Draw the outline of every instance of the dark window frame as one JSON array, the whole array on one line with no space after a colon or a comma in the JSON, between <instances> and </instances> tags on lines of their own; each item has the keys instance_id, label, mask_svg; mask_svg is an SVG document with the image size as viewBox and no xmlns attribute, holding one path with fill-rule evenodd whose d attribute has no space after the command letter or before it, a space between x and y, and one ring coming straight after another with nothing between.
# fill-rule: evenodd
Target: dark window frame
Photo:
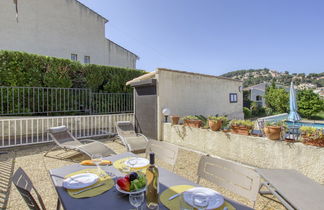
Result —
<instances>
[{"instance_id":1,"label":"dark window frame","mask_svg":"<svg viewBox=\"0 0 324 210\"><path fill-rule=\"evenodd\" d=\"M232 103L237 103L238 102L238 98L237 93L230 93L229 96L229 102Z\"/></svg>"},{"instance_id":2,"label":"dark window frame","mask_svg":"<svg viewBox=\"0 0 324 210\"><path fill-rule=\"evenodd\" d=\"M90 64L91 60L90 56L86 56L88 55L84 56L84 64ZM86 62L87 60L88 57L88 62Z\"/></svg>"},{"instance_id":3,"label":"dark window frame","mask_svg":"<svg viewBox=\"0 0 324 210\"><path fill-rule=\"evenodd\" d=\"M78 61L78 55L74 53L71 53L71 60L74 61ZM73 59L74 57L75 55L75 59Z\"/></svg>"}]
</instances>

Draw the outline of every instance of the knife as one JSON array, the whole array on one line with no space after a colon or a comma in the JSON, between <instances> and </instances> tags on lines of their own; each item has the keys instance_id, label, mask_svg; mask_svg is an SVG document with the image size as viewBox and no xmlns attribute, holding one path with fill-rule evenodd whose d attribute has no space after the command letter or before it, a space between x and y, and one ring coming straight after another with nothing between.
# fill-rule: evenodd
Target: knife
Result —
<instances>
[{"instance_id":1,"label":"knife","mask_svg":"<svg viewBox=\"0 0 324 210\"><path fill-rule=\"evenodd\" d=\"M180 193L176 194L172 196L168 199L169 201L172 200L180 195Z\"/></svg>"},{"instance_id":2,"label":"knife","mask_svg":"<svg viewBox=\"0 0 324 210\"><path fill-rule=\"evenodd\" d=\"M106 183L100 183L102 184L98 184L92 187L87 188L77 192L73 193L73 195L76 195L89 190L99 187L105 184Z\"/></svg>"}]
</instances>

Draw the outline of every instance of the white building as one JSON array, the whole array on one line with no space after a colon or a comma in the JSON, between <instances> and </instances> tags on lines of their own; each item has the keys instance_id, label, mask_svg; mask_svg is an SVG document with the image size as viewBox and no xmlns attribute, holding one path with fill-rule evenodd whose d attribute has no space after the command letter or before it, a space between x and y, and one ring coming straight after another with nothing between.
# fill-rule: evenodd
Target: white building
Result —
<instances>
[{"instance_id":1,"label":"white building","mask_svg":"<svg viewBox=\"0 0 324 210\"><path fill-rule=\"evenodd\" d=\"M223 77L196 73L159 68L156 71L143 75L125 83L134 87L135 103L135 112L136 126L139 131L151 138L158 139L162 139L162 126L164 119L162 111L165 107L171 109L171 115L177 115L181 117L189 115L201 115L206 116L227 115L229 119L243 119L243 104L242 81Z\"/></svg>"},{"instance_id":2,"label":"white building","mask_svg":"<svg viewBox=\"0 0 324 210\"><path fill-rule=\"evenodd\" d=\"M76 60L82 63L87 63L116 66L130 68L136 68L136 63L138 56L108 39L105 36L105 24L109 21L95 12L76 0L36 0L18 1L19 19L17 24L16 17L15 6L12 0L0 0L0 50L7 50L24 51L30 53L56 57Z\"/></svg>"}]
</instances>

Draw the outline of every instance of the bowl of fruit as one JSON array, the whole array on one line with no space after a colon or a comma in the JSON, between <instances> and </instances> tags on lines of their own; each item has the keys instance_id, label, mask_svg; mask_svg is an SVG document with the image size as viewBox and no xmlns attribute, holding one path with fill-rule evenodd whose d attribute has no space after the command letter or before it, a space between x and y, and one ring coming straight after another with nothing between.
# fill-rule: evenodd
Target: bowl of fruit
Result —
<instances>
[{"instance_id":1,"label":"bowl of fruit","mask_svg":"<svg viewBox=\"0 0 324 210\"><path fill-rule=\"evenodd\" d=\"M133 194L143 192L146 190L146 179L144 174L140 172L133 172L129 174L128 174L124 177L118 178L117 180L116 189L120 192L126 194Z\"/></svg>"}]
</instances>

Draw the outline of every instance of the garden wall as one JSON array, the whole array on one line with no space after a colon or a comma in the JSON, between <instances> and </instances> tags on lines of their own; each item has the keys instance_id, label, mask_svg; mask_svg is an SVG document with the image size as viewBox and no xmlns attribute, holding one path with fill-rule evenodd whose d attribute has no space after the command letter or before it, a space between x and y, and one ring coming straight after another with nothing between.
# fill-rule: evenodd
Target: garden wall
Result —
<instances>
[{"instance_id":1,"label":"garden wall","mask_svg":"<svg viewBox=\"0 0 324 210\"><path fill-rule=\"evenodd\" d=\"M162 140L178 145L220 157L256 167L263 168L271 168L294 169L314 180L324 185L324 148L305 145L301 143L290 143L279 141L273 141L266 138L247 136L221 132L214 132L207 129L193 128L181 125L172 125L166 122L163 126L163 133Z\"/></svg>"}]
</instances>

